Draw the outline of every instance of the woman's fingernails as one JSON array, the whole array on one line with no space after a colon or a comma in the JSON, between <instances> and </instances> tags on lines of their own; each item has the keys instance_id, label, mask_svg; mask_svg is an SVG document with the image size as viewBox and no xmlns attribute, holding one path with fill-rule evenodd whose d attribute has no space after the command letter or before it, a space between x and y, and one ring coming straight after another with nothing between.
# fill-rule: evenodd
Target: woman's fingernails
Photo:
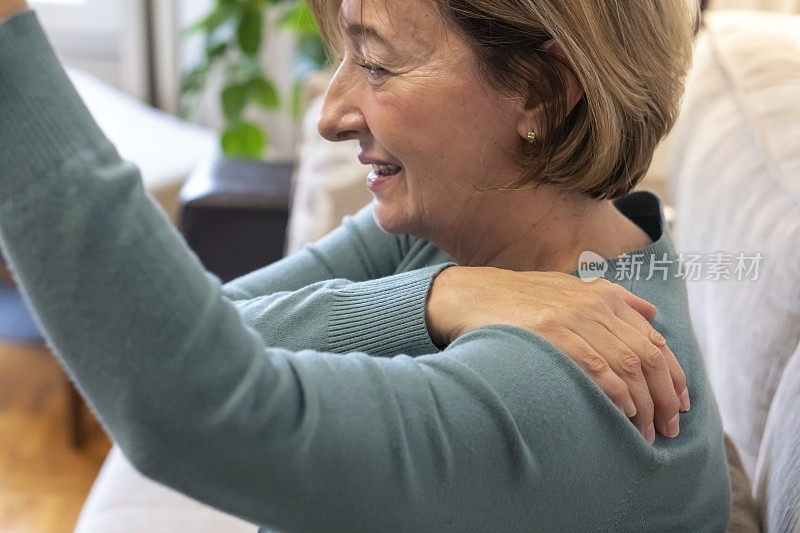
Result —
<instances>
[{"instance_id":1,"label":"woman's fingernails","mask_svg":"<svg viewBox=\"0 0 800 533\"><path fill-rule=\"evenodd\" d=\"M672 438L676 437L679 433L679 416L677 413L667 424L666 428L667 436Z\"/></svg>"},{"instance_id":2,"label":"woman's fingernails","mask_svg":"<svg viewBox=\"0 0 800 533\"><path fill-rule=\"evenodd\" d=\"M685 388L679 396L682 411L685 412L689 411L691 406L689 397L688 388Z\"/></svg>"},{"instance_id":3,"label":"woman's fingernails","mask_svg":"<svg viewBox=\"0 0 800 533\"><path fill-rule=\"evenodd\" d=\"M645 439L651 444L653 444L655 440L655 431L654 424L651 423L645 432Z\"/></svg>"},{"instance_id":4,"label":"woman's fingernails","mask_svg":"<svg viewBox=\"0 0 800 533\"><path fill-rule=\"evenodd\" d=\"M624 412L626 416L626 417L631 418L636 415L637 410L635 405L633 401L629 398L625 404Z\"/></svg>"}]
</instances>

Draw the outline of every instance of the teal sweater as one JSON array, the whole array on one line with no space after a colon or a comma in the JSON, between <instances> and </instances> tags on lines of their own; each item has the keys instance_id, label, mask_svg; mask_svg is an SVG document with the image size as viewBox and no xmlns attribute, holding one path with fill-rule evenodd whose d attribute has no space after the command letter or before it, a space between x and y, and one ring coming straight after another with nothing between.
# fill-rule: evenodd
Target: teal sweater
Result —
<instances>
[{"instance_id":1,"label":"teal sweater","mask_svg":"<svg viewBox=\"0 0 800 533\"><path fill-rule=\"evenodd\" d=\"M367 207L323 240L293 256L225 285L205 270L143 188L137 167L123 160L95 124L67 78L32 11L0 24L0 242L48 343L128 459L145 475L196 499L265 527L295 531L723 531L729 514L730 490L720 419L689 319L684 282L673 277L618 281L659 308L653 326L663 334L686 372L693 409L681 416L681 435L650 444L578 366L541 337L513 327L494 325L468 332L441 352L431 343L424 321L425 298L433 277L453 261L432 244L410 236L391 236L377 228ZM616 202L621 210L657 240L639 253L645 273L651 257L677 259L657 197L640 191ZM606 278L614 280L618 265L610 260Z\"/></svg>"}]
</instances>

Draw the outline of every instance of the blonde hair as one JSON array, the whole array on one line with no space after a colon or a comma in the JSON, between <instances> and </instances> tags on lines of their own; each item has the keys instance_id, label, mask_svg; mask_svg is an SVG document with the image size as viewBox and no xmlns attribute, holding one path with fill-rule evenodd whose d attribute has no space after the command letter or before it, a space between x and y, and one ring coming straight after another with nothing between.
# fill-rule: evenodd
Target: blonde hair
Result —
<instances>
[{"instance_id":1,"label":"blonde hair","mask_svg":"<svg viewBox=\"0 0 800 533\"><path fill-rule=\"evenodd\" d=\"M510 182L506 189L547 182L596 199L624 196L636 186L650 166L656 145L671 129L677 117L685 79L691 60L693 36L699 15L697 0L431 0L451 27L465 39L477 57L482 76L496 88L527 98L529 108L542 103L545 114L544 131L537 131L537 141L532 144L521 138L514 156L523 170L521 178ZM338 16L341 0L308 0L329 46L338 47ZM566 84L562 74L565 67L573 73L584 94L573 110L566 114ZM552 38L563 54L542 46Z\"/></svg>"}]
</instances>

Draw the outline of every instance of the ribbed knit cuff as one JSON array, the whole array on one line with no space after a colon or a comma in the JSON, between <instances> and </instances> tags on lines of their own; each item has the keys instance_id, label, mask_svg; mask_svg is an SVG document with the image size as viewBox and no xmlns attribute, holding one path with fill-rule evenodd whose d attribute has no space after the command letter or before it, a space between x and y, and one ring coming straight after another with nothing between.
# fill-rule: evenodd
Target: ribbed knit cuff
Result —
<instances>
[{"instance_id":1,"label":"ribbed knit cuff","mask_svg":"<svg viewBox=\"0 0 800 533\"><path fill-rule=\"evenodd\" d=\"M387 356L405 354L414 356L438 352L429 335L425 318L426 300L433 280L440 271L456 263L445 263L396 275L353 284L339 291L335 298L329 328L328 341L333 351L340 353L362 351L377 356Z\"/></svg>"},{"instance_id":2,"label":"ribbed knit cuff","mask_svg":"<svg viewBox=\"0 0 800 533\"><path fill-rule=\"evenodd\" d=\"M30 10L14 16L0 24L0 139L15 139L14 143L0 142L0 190L10 187L19 188L78 152L107 141L77 93L55 54L34 12Z\"/></svg>"}]
</instances>

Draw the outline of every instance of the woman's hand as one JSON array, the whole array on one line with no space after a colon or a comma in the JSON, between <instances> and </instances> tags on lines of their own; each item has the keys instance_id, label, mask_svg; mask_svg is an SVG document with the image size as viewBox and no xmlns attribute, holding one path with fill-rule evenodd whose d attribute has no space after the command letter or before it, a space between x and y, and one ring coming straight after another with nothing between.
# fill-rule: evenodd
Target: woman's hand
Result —
<instances>
[{"instance_id":1,"label":"woman's hand","mask_svg":"<svg viewBox=\"0 0 800 533\"><path fill-rule=\"evenodd\" d=\"M17 14L28 10L29 8L26 0L0 0L0 22Z\"/></svg>"},{"instance_id":2,"label":"woman's hand","mask_svg":"<svg viewBox=\"0 0 800 533\"><path fill-rule=\"evenodd\" d=\"M484 267L448 267L434 279L427 302L426 317L431 338L440 346L445 346L468 331L490 324L505 324L529 330L554 345L580 365L595 382L634 423L650 443L654 441L656 427L663 436L674 437L679 433L679 411L688 411L690 407L685 375L663 338L649 323L655 316L657 308L618 285L603 279L587 282L568 274L549 272L520 272Z\"/></svg>"}]
</instances>

